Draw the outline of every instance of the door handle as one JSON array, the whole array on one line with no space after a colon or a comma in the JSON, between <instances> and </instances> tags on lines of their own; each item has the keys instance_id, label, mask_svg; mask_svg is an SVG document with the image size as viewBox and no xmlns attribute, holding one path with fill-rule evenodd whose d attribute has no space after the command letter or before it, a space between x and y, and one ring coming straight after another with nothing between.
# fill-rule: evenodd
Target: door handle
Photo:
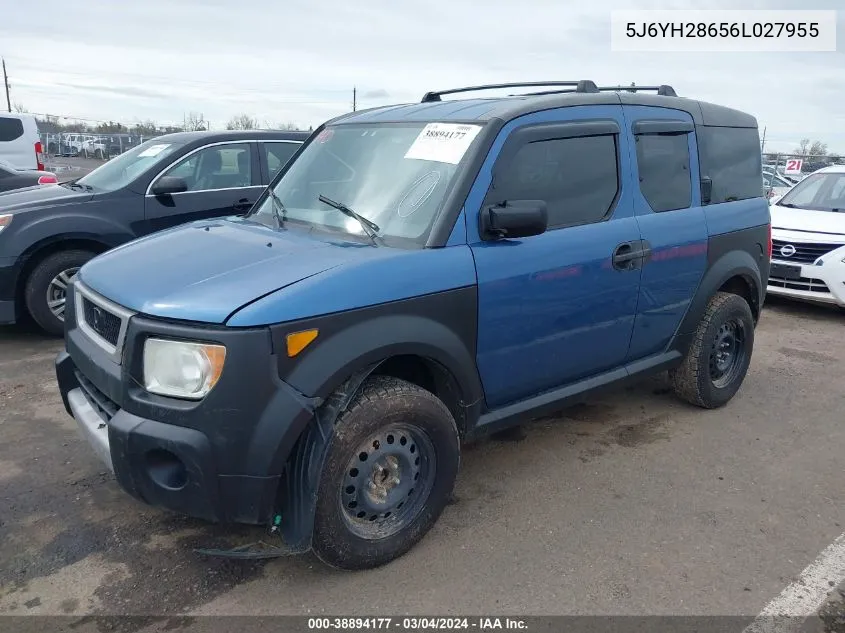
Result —
<instances>
[{"instance_id":1,"label":"door handle","mask_svg":"<svg viewBox=\"0 0 845 633\"><path fill-rule=\"evenodd\" d=\"M242 198L234 203L232 205L235 210L239 211L243 211L247 210L252 206L253 202L246 198Z\"/></svg>"},{"instance_id":2,"label":"door handle","mask_svg":"<svg viewBox=\"0 0 845 633\"><path fill-rule=\"evenodd\" d=\"M646 255L650 253L650 248L645 248L642 240L636 240L636 241L621 243L614 250L612 257L612 264L615 269L624 271L637 269L639 263Z\"/></svg>"}]
</instances>

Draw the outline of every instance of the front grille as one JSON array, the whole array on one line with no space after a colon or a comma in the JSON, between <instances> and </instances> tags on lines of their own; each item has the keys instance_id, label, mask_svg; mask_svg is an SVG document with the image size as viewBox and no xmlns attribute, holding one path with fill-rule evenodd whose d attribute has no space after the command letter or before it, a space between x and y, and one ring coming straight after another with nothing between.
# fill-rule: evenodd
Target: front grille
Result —
<instances>
[{"instance_id":1,"label":"front grille","mask_svg":"<svg viewBox=\"0 0 845 633\"><path fill-rule=\"evenodd\" d=\"M782 240L773 239L773 259L798 263L808 264L812 264L820 257L836 249L840 248L843 244L790 242ZM795 250L794 254L790 255L786 255L781 252L781 248L791 245Z\"/></svg>"},{"instance_id":2,"label":"front grille","mask_svg":"<svg viewBox=\"0 0 845 633\"><path fill-rule=\"evenodd\" d=\"M787 279L775 277L770 277L768 283L769 286L795 290L799 290L812 292L829 294L830 290L824 281L813 278L800 277L795 279Z\"/></svg>"},{"instance_id":3,"label":"front grille","mask_svg":"<svg viewBox=\"0 0 845 633\"><path fill-rule=\"evenodd\" d=\"M82 299L84 319L87 326L111 345L116 345L119 337L122 322L120 317L112 313L84 297Z\"/></svg>"},{"instance_id":4,"label":"front grille","mask_svg":"<svg viewBox=\"0 0 845 633\"><path fill-rule=\"evenodd\" d=\"M78 370L74 370L74 374L88 401L108 422L117 412L119 408L116 403L100 390Z\"/></svg>"}]
</instances>

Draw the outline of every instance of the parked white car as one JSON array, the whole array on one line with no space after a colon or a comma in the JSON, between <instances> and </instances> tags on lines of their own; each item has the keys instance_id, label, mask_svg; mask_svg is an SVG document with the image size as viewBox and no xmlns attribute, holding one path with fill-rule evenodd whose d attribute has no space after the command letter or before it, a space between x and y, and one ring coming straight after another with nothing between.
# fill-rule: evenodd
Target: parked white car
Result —
<instances>
[{"instance_id":1,"label":"parked white car","mask_svg":"<svg viewBox=\"0 0 845 633\"><path fill-rule=\"evenodd\" d=\"M795 183L789 180L781 174L776 174L771 170L767 170L764 166L763 173L763 185L768 198L782 197Z\"/></svg>"},{"instance_id":2,"label":"parked white car","mask_svg":"<svg viewBox=\"0 0 845 633\"><path fill-rule=\"evenodd\" d=\"M45 159L36 120L33 115L0 112L0 158L19 170L44 170L44 159Z\"/></svg>"},{"instance_id":3,"label":"parked white car","mask_svg":"<svg viewBox=\"0 0 845 633\"><path fill-rule=\"evenodd\" d=\"M771 208L773 247L772 263L767 291L772 294L813 302L834 304L845 309L845 165L836 165L821 169L809 175L791 189L781 198L773 198Z\"/></svg>"}]
</instances>

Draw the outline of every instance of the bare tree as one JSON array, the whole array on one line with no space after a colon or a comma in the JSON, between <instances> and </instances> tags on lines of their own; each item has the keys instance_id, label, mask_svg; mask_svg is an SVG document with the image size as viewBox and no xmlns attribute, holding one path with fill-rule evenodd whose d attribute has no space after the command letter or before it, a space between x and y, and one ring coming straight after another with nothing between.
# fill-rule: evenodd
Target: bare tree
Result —
<instances>
[{"instance_id":1,"label":"bare tree","mask_svg":"<svg viewBox=\"0 0 845 633\"><path fill-rule=\"evenodd\" d=\"M814 156L823 156L827 155L828 145L816 139L811 145L809 149L809 155Z\"/></svg>"},{"instance_id":2,"label":"bare tree","mask_svg":"<svg viewBox=\"0 0 845 633\"><path fill-rule=\"evenodd\" d=\"M810 145L810 139L805 138L800 141L799 146L796 150L794 154L799 154L802 156L806 156L808 149Z\"/></svg>"},{"instance_id":3,"label":"bare tree","mask_svg":"<svg viewBox=\"0 0 845 633\"><path fill-rule=\"evenodd\" d=\"M283 123L281 122L276 124L275 129L287 131L297 131L301 128L295 123L293 122L289 122Z\"/></svg>"},{"instance_id":4,"label":"bare tree","mask_svg":"<svg viewBox=\"0 0 845 633\"><path fill-rule=\"evenodd\" d=\"M148 119L148 120L139 123L134 126L133 131L137 134L143 136L154 136L159 134L159 127L156 122Z\"/></svg>"},{"instance_id":5,"label":"bare tree","mask_svg":"<svg viewBox=\"0 0 845 633\"><path fill-rule=\"evenodd\" d=\"M258 129L258 121L253 117L247 114L241 114L231 118L226 125L226 130L249 130Z\"/></svg>"},{"instance_id":6,"label":"bare tree","mask_svg":"<svg viewBox=\"0 0 845 633\"><path fill-rule=\"evenodd\" d=\"M17 113L24 114L29 113L29 109L22 103L16 101L12 103L12 107L13 111Z\"/></svg>"},{"instance_id":7,"label":"bare tree","mask_svg":"<svg viewBox=\"0 0 845 633\"><path fill-rule=\"evenodd\" d=\"M202 113L190 111L184 119L183 127L184 131L204 131L208 129L208 124Z\"/></svg>"}]
</instances>

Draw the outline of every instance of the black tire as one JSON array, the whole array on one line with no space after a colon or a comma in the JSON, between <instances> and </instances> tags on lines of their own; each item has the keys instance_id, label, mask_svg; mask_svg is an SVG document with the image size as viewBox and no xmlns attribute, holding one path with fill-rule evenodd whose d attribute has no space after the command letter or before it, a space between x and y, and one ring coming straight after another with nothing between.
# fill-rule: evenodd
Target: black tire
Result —
<instances>
[{"instance_id":1,"label":"black tire","mask_svg":"<svg viewBox=\"0 0 845 633\"><path fill-rule=\"evenodd\" d=\"M31 272L26 282L25 289L25 301L29 314L39 327L49 334L57 336L64 335L64 320L55 315L48 304L48 292L52 280L65 271L79 268L85 263L94 257L95 253L83 250L68 250L51 254L38 264Z\"/></svg>"},{"instance_id":2,"label":"black tire","mask_svg":"<svg viewBox=\"0 0 845 633\"><path fill-rule=\"evenodd\" d=\"M753 350L755 326L751 310L746 300L735 294L718 292L711 298L695 333L693 341L681 365L669 372L673 390L679 397L694 405L709 409L721 407L731 400L741 386L749 366ZM724 345L733 349L732 361L720 362L724 357ZM735 329L735 346L725 342L732 335L726 331ZM724 371L720 371L727 362L731 363Z\"/></svg>"},{"instance_id":3,"label":"black tire","mask_svg":"<svg viewBox=\"0 0 845 633\"><path fill-rule=\"evenodd\" d=\"M430 530L450 498L460 463L460 441L454 419L445 405L433 394L413 384L396 378L376 376L368 380L336 423L333 441L322 471L319 487L312 544L315 554L328 565L342 569L366 569L383 565L407 552ZM350 494L351 483L374 482L384 470L379 463L386 459L402 460L408 454L390 452L400 450L400 439L403 451L409 451L419 466L400 469L388 495L399 493L395 498L386 496L382 509L397 511L378 514L377 522L354 515L366 507L375 513L363 485ZM369 464L362 448L372 446ZM360 462L361 470L349 466ZM425 456L433 449L433 460ZM407 484L411 485L409 492L401 488ZM357 476L358 480L350 480L351 473ZM415 442L421 446L415 452ZM411 477L414 468L419 470Z\"/></svg>"}]
</instances>

